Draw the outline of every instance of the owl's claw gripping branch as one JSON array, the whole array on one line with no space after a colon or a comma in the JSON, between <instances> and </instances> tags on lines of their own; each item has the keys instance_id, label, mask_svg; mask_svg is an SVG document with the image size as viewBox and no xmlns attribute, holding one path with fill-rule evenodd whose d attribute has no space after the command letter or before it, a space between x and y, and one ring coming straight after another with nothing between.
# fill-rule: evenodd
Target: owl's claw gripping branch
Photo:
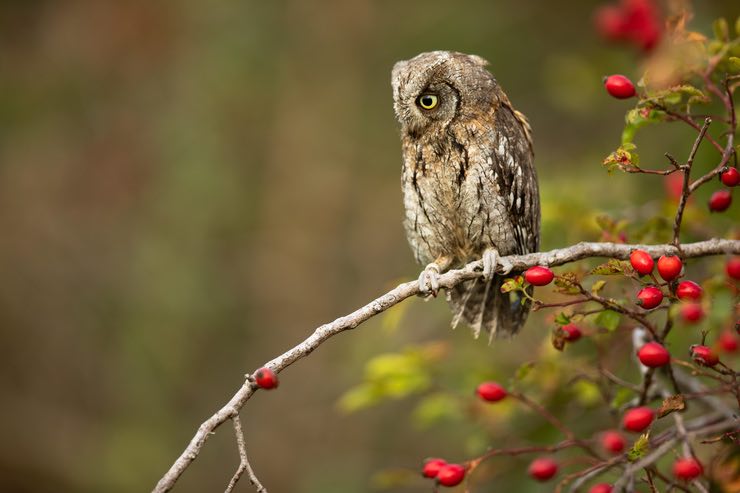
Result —
<instances>
[{"instance_id":1,"label":"owl's claw gripping branch","mask_svg":"<svg viewBox=\"0 0 740 493\"><path fill-rule=\"evenodd\" d=\"M443 256L426 266L424 270L421 272L418 280L419 284L419 288L421 295L426 297L431 296L436 297L440 287L439 278L441 272L448 269L451 264L451 259Z\"/></svg>"},{"instance_id":2,"label":"owl's claw gripping branch","mask_svg":"<svg viewBox=\"0 0 740 493\"><path fill-rule=\"evenodd\" d=\"M439 283L440 267L435 263L429 263L420 274L418 282L419 282L419 289L421 292L422 296L436 296L439 288Z\"/></svg>"}]
</instances>

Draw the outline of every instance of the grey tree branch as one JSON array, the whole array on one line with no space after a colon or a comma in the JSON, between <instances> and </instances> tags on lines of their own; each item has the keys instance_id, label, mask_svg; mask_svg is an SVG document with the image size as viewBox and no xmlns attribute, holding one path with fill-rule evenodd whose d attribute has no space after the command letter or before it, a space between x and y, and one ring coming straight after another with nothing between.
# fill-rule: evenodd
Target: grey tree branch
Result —
<instances>
[{"instance_id":1,"label":"grey tree branch","mask_svg":"<svg viewBox=\"0 0 740 493\"><path fill-rule=\"evenodd\" d=\"M513 255L500 259L507 262L518 272L536 265L558 266L588 258L599 257L626 259L635 248L643 249L655 257L667 254L679 254L683 259L725 254L740 254L740 240L714 239L681 245L680 250L675 245L633 245L610 243L579 243L570 247L523 255ZM344 331L355 328L360 324L406 299L419 293L418 281L410 281L401 284L350 314L318 327L307 339L264 365L277 373L303 357L307 356L330 338ZM169 491L189 466L198 456L206 441L219 426L231 418L236 425L239 411L258 388L248 377L245 382L225 405L202 423L186 448L154 488L152 492L159 493ZM478 260L465 265L462 269L450 270L439 277L440 287L450 288L462 282L482 275L482 261Z\"/></svg>"},{"instance_id":2,"label":"grey tree branch","mask_svg":"<svg viewBox=\"0 0 740 493\"><path fill-rule=\"evenodd\" d=\"M232 418L240 459L240 463L230 482L225 490L225 493L231 493L244 472L246 472L253 486L255 486L257 493L268 493L266 489L257 478L250 464L247 456L245 440L239 416L238 414Z\"/></svg>"}]
</instances>

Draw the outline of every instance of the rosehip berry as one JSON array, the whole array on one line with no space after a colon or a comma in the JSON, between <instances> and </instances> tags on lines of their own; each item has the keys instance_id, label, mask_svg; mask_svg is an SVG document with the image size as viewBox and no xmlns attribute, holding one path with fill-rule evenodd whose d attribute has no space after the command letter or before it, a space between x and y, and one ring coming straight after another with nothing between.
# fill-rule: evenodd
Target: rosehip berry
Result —
<instances>
[{"instance_id":1,"label":"rosehip berry","mask_svg":"<svg viewBox=\"0 0 740 493\"><path fill-rule=\"evenodd\" d=\"M658 271L661 277L666 281L671 281L680 275L683 265L681 259L677 256L661 256L658 261L657 264Z\"/></svg>"},{"instance_id":2,"label":"rosehip berry","mask_svg":"<svg viewBox=\"0 0 740 493\"><path fill-rule=\"evenodd\" d=\"M740 280L740 257L736 256L731 258L727 261L726 268L726 274L731 278L736 280Z\"/></svg>"},{"instance_id":3,"label":"rosehip berry","mask_svg":"<svg viewBox=\"0 0 740 493\"><path fill-rule=\"evenodd\" d=\"M502 386L495 382L482 382L477 388L476 392L479 396L482 399L489 402L495 402L499 401L503 399L507 396L507 392Z\"/></svg>"},{"instance_id":4,"label":"rosehip berry","mask_svg":"<svg viewBox=\"0 0 740 493\"><path fill-rule=\"evenodd\" d=\"M542 457L544 458L538 458L531 462L528 469L528 472L531 477L539 481L546 481L555 476L558 470L558 464L552 459Z\"/></svg>"},{"instance_id":5,"label":"rosehip berry","mask_svg":"<svg viewBox=\"0 0 740 493\"><path fill-rule=\"evenodd\" d=\"M700 321L704 316L704 311L701 305L698 303L688 302L690 303L685 303L681 306L680 313L683 320L688 323L694 323Z\"/></svg>"},{"instance_id":6,"label":"rosehip berry","mask_svg":"<svg viewBox=\"0 0 740 493\"><path fill-rule=\"evenodd\" d=\"M255 372L254 377L255 381L259 387L267 390L272 389L278 387L279 383L277 376L271 369L264 367Z\"/></svg>"},{"instance_id":7,"label":"rosehip berry","mask_svg":"<svg viewBox=\"0 0 740 493\"><path fill-rule=\"evenodd\" d=\"M673 173L665 177L664 183L664 187L668 197L674 201L678 202L682 196L683 190L683 174L677 173ZM691 197L688 198L691 200Z\"/></svg>"},{"instance_id":8,"label":"rosehip berry","mask_svg":"<svg viewBox=\"0 0 740 493\"><path fill-rule=\"evenodd\" d=\"M554 274L549 268L541 266L536 266L525 271L524 276L526 281L531 284L535 286L543 286L548 284L554 279Z\"/></svg>"},{"instance_id":9,"label":"rosehip berry","mask_svg":"<svg viewBox=\"0 0 740 493\"><path fill-rule=\"evenodd\" d=\"M703 366L712 367L719 363L719 358L717 354L710 348L706 346L702 345L692 345L690 349L690 354L693 360L697 363Z\"/></svg>"},{"instance_id":10,"label":"rosehip berry","mask_svg":"<svg viewBox=\"0 0 740 493\"><path fill-rule=\"evenodd\" d=\"M442 485L450 487L460 484L463 480L467 471L462 465L456 464L446 464L439 469L437 476L437 482Z\"/></svg>"},{"instance_id":11,"label":"rosehip berry","mask_svg":"<svg viewBox=\"0 0 740 493\"><path fill-rule=\"evenodd\" d=\"M740 184L740 172L735 168L730 168L721 174L721 180L723 184L729 187L734 187Z\"/></svg>"},{"instance_id":12,"label":"rosehip berry","mask_svg":"<svg viewBox=\"0 0 740 493\"><path fill-rule=\"evenodd\" d=\"M574 342L582 337L582 333L580 329L576 325L572 324L568 324L564 326L563 325L562 329L564 333L564 339L569 342Z\"/></svg>"},{"instance_id":13,"label":"rosehip berry","mask_svg":"<svg viewBox=\"0 0 740 493\"><path fill-rule=\"evenodd\" d=\"M663 298L663 294L661 290L655 286L647 286L639 291L637 295L638 300L637 304L643 308L648 310L657 307L662 302Z\"/></svg>"},{"instance_id":14,"label":"rosehip berry","mask_svg":"<svg viewBox=\"0 0 740 493\"><path fill-rule=\"evenodd\" d=\"M673 474L679 479L686 481L692 480L699 476L703 473L703 467L696 459L689 457L691 458L680 458L675 461L673 467Z\"/></svg>"},{"instance_id":15,"label":"rosehip berry","mask_svg":"<svg viewBox=\"0 0 740 493\"><path fill-rule=\"evenodd\" d=\"M589 493L612 493L612 487L610 484L606 483L599 483L595 485L589 490Z\"/></svg>"},{"instance_id":16,"label":"rosehip berry","mask_svg":"<svg viewBox=\"0 0 740 493\"><path fill-rule=\"evenodd\" d=\"M624 39L628 33L627 25L623 14L621 8L609 5L600 7L595 13L594 20L595 25L598 32L601 36L608 40L613 41Z\"/></svg>"},{"instance_id":17,"label":"rosehip berry","mask_svg":"<svg viewBox=\"0 0 740 493\"><path fill-rule=\"evenodd\" d=\"M643 365L653 368L664 366L670 362L670 354L666 348L657 342L648 342L637 351L638 358Z\"/></svg>"},{"instance_id":18,"label":"rosehip berry","mask_svg":"<svg viewBox=\"0 0 740 493\"><path fill-rule=\"evenodd\" d=\"M729 330L724 330L720 335L718 341L720 347L724 352L733 353L737 351L738 347L738 338L736 334Z\"/></svg>"},{"instance_id":19,"label":"rosehip berry","mask_svg":"<svg viewBox=\"0 0 740 493\"><path fill-rule=\"evenodd\" d=\"M422 475L427 478L436 478L441 468L448 464L445 460L438 458L432 458L425 461L422 471Z\"/></svg>"},{"instance_id":20,"label":"rosehip berry","mask_svg":"<svg viewBox=\"0 0 740 493\"><path fill-rule=\"evenodd\" d=\"M630 79L622 75L610 75L604 79L604 84L607 91L610 95L618 99L625 99L633 97L636 93L634 85Z\"/></svg>"},{"instance_id":21,"label":"rosehip berry","mask_svg":"<svg viewBox=\"0 0 740 493\"><path fill-rule=\"evenodd\" d=\"M692 281L686 281L679 282L676 292L677 297L682 300L697 300L701 299L703 292L702 288L696 283Z\"/></svg>"},{"instance_id":22,"label":"rosehip berry","mask_svg":"<svg viewBox=\"0 0 740 493\"><path fill-rule=\"evenodd\" d=\"M620 433L616 431L611 430L604 433L601 438L601 443L603 448L608 451L615 454L621 453L624 449L626 445L626 441Z\"/></svg>"},{"instance_id":23,"label":"rosehip berry","mask_svg":"<svg viewBox=\"0 0 740 493\"><path fill-rule=\"evenodd\" d=\"M654 260L646 251L642 250L633 250L630 256L630 262L635 271L642 275L647 275L651 273L653 269L654 265Z\"/></svg>"},{"instance_id":24,"label":"rosehip berry","mask_svg":"<svg viewBox=\"0 0 740 493\"><path fill-rule=\"evenodd\" d=\"M637 407L627 411L623 417L623 425L625 429L635 432L640 432L649 427L653 420L655 415L653 410L647 407Z\"/></svg>"},{"instance_id":25,"label":"rosehip berry","mask_svg":"<svg viewBox=\"0 0 740 493\"><path fill-rule=\"evenodd\" d=\"M710 197L708 205L711 212L722 212L726 210L730 207L732 200L732 196L730 191L726 189L722 189L713 193Z\"/></svg>"}]
</instances>

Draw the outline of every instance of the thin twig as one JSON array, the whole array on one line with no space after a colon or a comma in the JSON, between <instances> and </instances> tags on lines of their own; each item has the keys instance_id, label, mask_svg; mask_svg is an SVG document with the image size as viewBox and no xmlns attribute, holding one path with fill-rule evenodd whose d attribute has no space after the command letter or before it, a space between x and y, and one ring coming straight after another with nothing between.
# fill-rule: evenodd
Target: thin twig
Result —
<instances>
[{"instance_id":1,"label":"thin twig","mask_svg":"<svg viewBox=\"0 0 740 493\"><path fill-rule=\"evenodd\" d=\"M693 163L700 144L706 135L708 129L712 121L708 116L704 121L704 123L699 132L699 134L695 140L686 163L683 169L684 176L683 177L682 191L674 222L673 230L674 234L672 243L677 247L679 246L680 229L684 210L690 194L690 174Z\"/></svg>"},{"instance_id":2,"label":"thin twig","mask_svg":"<svg viewBox=\"0 0 740 493\"><path fill-rule=\"evenodd\" d=\"M240 459L240 463L238 468L227 487L224 493L228 493L232 492L238 481L245 471L246 471L250 481L258 493L268 493L266 488L261 483L256 476L248 460L246 449L246 445L240 419L238 414L232 417L232 418Z\"/></svg>"}]
</instances>

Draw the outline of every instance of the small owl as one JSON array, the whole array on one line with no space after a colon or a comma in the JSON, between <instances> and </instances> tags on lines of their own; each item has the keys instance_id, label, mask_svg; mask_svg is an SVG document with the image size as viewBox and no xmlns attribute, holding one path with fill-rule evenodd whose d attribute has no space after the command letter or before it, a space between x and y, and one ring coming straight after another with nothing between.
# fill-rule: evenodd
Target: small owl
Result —
<instances>
[{"instance_id":1,"label":"small owl","mask_svg":"<svg viewBox=\"0 0 740 493\"><path fill-rule=\"evenodd\" d=\"M439 287L438 277L441 272L483 257L483 277L460 284L446 293L453 315L453 328L461 320L470 325L476 337L484 330L492 336L514 334L525 322L530 306L526 299L513 294L501 293L502 278L493 274L497 271L507 273L511 268L499 260L502 256L535 252L539 246L540 210L537 178L533 162L533 152L530 127L524 115L514 109L505 93L485 67L488 63L478 56L446 51L436 51L421 54L409 60L396 63L391 74L395 114L400 123L403 159L402 184L407 238L418 262L426 266L419 279L421 291L434 295Z\"/></svg>"}]
</instances>

